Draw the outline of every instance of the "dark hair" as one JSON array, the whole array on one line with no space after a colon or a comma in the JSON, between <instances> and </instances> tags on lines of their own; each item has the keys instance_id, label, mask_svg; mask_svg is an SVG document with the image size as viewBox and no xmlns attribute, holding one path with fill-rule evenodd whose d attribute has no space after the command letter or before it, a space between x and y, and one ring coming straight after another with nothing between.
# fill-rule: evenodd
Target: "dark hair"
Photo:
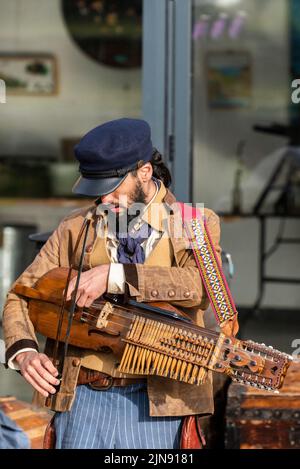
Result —
<instances>
[{"instance_id":1,"label":"dark hair","mask_svg":"<svg viewBox=\"0 0 300 469\"><path fill-rule=\"evenodd\" d=\"M168 168L163 161L162 156L158 150L154 148L153 151L152 157L150 161L151 164L153 168L153 177L154 177L162 181L165 186L165 187L169 187L171 184L172 180L170 172ZM140 161L139 167L142 167L145 163L144 161ZM135 177L136 175L136 171L138 170L135 170L131 172Z\"/></svg>"},{"instance_id":2,"label":"dark hair","mask_svg":"<svg viewBox=\"0 0 300 469\"><path fill-rule=\"evenodd\" d=\"M165 186L165 187L169 187L171 184L172 180L170 172L168 168L163 161L162 156L158 150L154 148L152 157L150 161L151 164L153 168L153 176L158 179L162 181Z\"/></svg>"}]
</instances>

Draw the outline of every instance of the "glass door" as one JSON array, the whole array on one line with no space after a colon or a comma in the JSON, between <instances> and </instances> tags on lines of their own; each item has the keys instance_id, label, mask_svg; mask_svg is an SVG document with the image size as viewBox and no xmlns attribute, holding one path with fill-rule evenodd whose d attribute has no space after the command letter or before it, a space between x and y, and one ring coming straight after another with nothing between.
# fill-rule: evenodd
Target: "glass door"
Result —
<instances>
[{"instance_id":1,"label":"glass door","mask_svg":"<svg viewBox=\"0 0 300 469\"><path fill-rule=\"evenodd\" d=\"M282 132L259 132L256 128L269 127L276 123L288 126L290 122L292 51L290 43L294 43L294 57L298 56L295 36L292 40L292 23L296 21L297 2L293 0L144 0L143 87L143 114L150 122L154 131L154 140L167 159L173 173L175 193L185 201L203 202L217 210L231 210L233 203L233 190L236 194L242 177L246 193L243 201L236 198L235 204L245 204L245 210L252 206L269 173L280 156L278 151L289 142ZM299 31L296 23L294 30Z\"/></svg>"},{"instance_id":2,"label":"glass door","mask_svg":"<svg viewBox=\"0 0 300 469\"><path fill-rule=\"evenodd\" d=\"M290 53L290 0L193 0L191 5L193 9L192 32L192 85L193 184L193 200L202 201L215 210L228 211L251 211L257 198L285 147L289 143L282 129L273 124L288 126L291 96Z\"/></svg>"}]
</instances>

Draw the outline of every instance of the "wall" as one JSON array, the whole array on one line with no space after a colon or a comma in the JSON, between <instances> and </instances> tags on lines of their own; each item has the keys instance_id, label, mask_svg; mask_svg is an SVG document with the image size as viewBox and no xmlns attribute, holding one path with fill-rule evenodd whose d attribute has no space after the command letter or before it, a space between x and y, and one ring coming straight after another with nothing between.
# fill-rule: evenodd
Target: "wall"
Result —
<instances>
[{"instance_id":1,"label":"wall","mask_svg":"<svg viewBox=\"0 0 300 469\"><path fill-rule=\"evenodd\" d=\"M139 117L141 112L141 71L136 69L130 70L119 70L100 65L82 53L69 36L60 11L60 0L0 0L0 40L2 52L34 52L52 53L57 57L59 73L59 95L52 97L7 97L7 104L0 106L0 131L0 154L60 155L60 138L81 136L93 127L105 121L124 116Z\"/></svg>"},{"instance_id":2,"label":"wall","mask_svg":"<svg viewBox=\"0 0 300 469\"><path fill-rule=\"evenodd\" d=\"M231 192L234 180L234 173L237 167L236 150L238 142L242 139L246 140L244 159L245 165L242 183L244 190L244 210L249 212L266 182L287 142L285 139L253 132L252 126L262 120L266 121L287 122L287 104L290 98L288 4L286 0L241 0L227 10L230 14L239 10L244 10L248 12L246 33L235 41L223 37L219 40L197 40L194 44L194 93L193 97L194 109L194 202L203 202L214 210L229 211L231 206ZM209 110L207 100L204 60L205 54L211 50L245 50L251 52L253 67L253 94L251 108L238 110ZM259 227L256 219L247 219L222 224L222 247L232 254L236 269L236 274L231 286L237 302L243 305L251 305L255 300L258 288L258 259ZM282 247L271 260L268 269L268 274L300 278L299 265L299 245ZM268 285L264 305L273 306L299 307L300 301L299 287L295 286ZM198 0L194 11L195 19L213 5L235 3ZM287 236L298 237L300 220L287 223ZM271 245L277 232L278 222L273 220L268 224L268 245Z\"/></svg>"}]
</instances>

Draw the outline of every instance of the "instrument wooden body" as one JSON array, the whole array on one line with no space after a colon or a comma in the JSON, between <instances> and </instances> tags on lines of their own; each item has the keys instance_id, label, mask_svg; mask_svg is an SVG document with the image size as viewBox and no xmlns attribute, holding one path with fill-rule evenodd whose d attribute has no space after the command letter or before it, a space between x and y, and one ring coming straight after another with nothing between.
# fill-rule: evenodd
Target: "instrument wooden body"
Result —
<instances>
[{"instance_id":1,"label":"instrument wooden body","mask_svg":"<svg viewBox=\"0 0 300 469\"><path fill-rule=\"evenodd\" d=\"M70 334L69 343L80 348L89 349L99 352L104 351L109 347L117 357L121 357L126 344L123 340L128 332L135 312L142 313L132 308L128 308L118 305L113 305L104 300L100 300L93 303L92 307L86 308L81 308L77 307L74 318ZM68 269L64 268L57 268L52 270L38 280L34 288L30 288L20 285L16 285L15 292L30 299L29 306L29 316L36 330L42 335L52 339L56 339L58 317L60 310L64 288L65 288ZM105 328L101 327L99 315L104 313L103 308L110 308L109 324ZM182 317L186 317L186 315L173 306L166 303L150 303L155 306L164 307L168 310L172 310ZM68 310L65 309L60 336L62 340L66 334L68 318ZM72 277L76 276L77 272L74 271ZM66 305L66 308L70 305L69 301ZM124 311L126 315L120 316Z\"/></svg>"},{"instance_id":2,"label":"instrument wooden body","mask_svg":"<svg viewBox=\"0 0 300 469\"><path fill-rule=\"evenodd\" d=\"M74 315L69 339L69 343L75 346L98 351L111 350L120 359L119 372L148 375L154 374L193 384L203 384L208 369L228 374L234 381L272 391L280 388L292 358L288 355L261 344L250 341L244 341L212 331L188 322L163 316L159 314L142 310L137 307L116 304L102 300L96 300L90 308L77 308ZM30 299L29 306L29 314L36 330L41 334L52 339L56 339L58 318L60 313L63 293L69 269L57 268L49 272L38 281L33 289L17 284L14 291L18 294ZM187 316L176 308L166 303L159 302L155 304L164 310L173 311L184 320ZM64 342L68 319L68 309L63 317L60 341Z\"/></svg>"}]
</instances>

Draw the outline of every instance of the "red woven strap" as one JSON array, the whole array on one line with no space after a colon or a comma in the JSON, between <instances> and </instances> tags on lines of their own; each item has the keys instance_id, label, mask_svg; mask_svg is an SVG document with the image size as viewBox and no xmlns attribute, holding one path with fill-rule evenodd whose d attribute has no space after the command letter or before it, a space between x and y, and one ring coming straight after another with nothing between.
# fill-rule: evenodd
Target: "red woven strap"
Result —
<instances>
[{"instance_id":1,"label":"red woven strap","mask_svg":"<svg viewBox=\"0 0 300 469\"><path fill-rule=\"evenodd\" d=\"M191 416L186 416L183 420L180 442L180 449L203 449L204 446L206 446L206 442L205 438L204 433L200 425L200 418L196 414Z\"/></svg>"},{"instance_id":2,"label":"red woven strap","mask_svg":"<svg viewBox=\"0 0 300 469\"><path fill-rule=\"evenodd\" d=\"M226 321L233 318L237 312L236 307L220 263L210 236L206 221L199 210L191 206L178 202L185 230L189 239L198 268L201 277L217 321L221 325Z\"/></svg>"}]
</instances>

